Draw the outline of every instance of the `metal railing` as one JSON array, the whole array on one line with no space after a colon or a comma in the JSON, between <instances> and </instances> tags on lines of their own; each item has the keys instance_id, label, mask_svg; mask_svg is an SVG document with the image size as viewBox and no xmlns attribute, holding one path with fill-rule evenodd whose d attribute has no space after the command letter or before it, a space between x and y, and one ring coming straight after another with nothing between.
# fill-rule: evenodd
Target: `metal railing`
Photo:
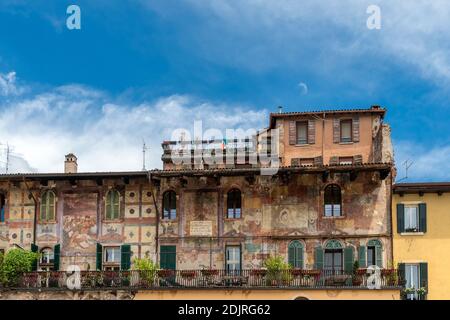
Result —
<instances>
[{"instance_id":1,"label":"metal railing","mask_svg":"<svg viewBox=\"0 0 450 320\"><path fill-rule=\"evenodd\" d=\"M132 289L195 288L228 288L232 287L249 288L336 288L368 288L371 281L368 274L363 272L349 273L343 271L329 270L303 270L297 269L272 272L264 269L238 270L217 270L205 269L203 270L169 270L147 271L82 271L78 273L70 273L62 271L43 271L23 273L12 287L17 288L46 288L65 289L69 288L86 289L109 289L113 288ZM379 288L396 287L402 287L405 283L399 276L397 270L385 270L381 271L379 279Z\"/></svg>"}]
</instances>

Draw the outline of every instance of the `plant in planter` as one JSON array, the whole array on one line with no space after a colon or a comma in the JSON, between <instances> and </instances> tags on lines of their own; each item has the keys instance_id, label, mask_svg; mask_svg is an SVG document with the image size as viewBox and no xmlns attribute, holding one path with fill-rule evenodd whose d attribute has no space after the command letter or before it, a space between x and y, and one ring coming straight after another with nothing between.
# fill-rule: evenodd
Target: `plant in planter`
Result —
<instances>
[{"instance_id":1,"label":"plant in planter","mask_svg":"<svg viewBox=\"0 0 450 320\"><path fill-rule=\"evenodd\" d=\"M23 273L31 271L33 265L40 256L39 254L34 252L28 251L21 249L11 249L3 256L2 261L0 265L0 282L5 286L13 286L18 284L21 276Z\"/></svg>"},{"instance_id":2,"label":"plant in planter","mask_svg":"<svg viewBox=\"0 0 450 320\"><path fill-rule=\"evenodd\" d=\"M356 261L354 261L352 273L352 285L355 286L360 286L362 283L362 279L361 275L358 274L359 267L359 263L356 259Z\"/></svg>"},{"instance_id":3,"label":"plant in planter","mask_svg":"<svg viewBox=\"0 0 450 320\"><path fill-rule=\"evenodd\" d=\"M289 264L284 261L283 257L279 256L271 256L264 261L264 265L267 269L266 281L268 285L276 286L282 284L286 285L292 281L292 276L290 272L291 268Z\"/></svg>"},{"instance_id":4,"label":"plant in planter","mask_svg":"<svg viewBox=\"0 0 450 320\"><path fill-rule=\"evenodd\" d=\"M298 277L303 275L303 270L301 269L291 269L290 272L292 276L297 277Z\"/></svg>"},{"instance_id":5,"label":"plant in planter","mask_svg":"<svg viewBox=\"0 0 450 320\"><path fill-rule=\"evenodd\" d=\"M152 286L155 282L158 272L159 266L147 257L145 258L134 258L133 262L133 266L132 270L137 271L137 283L141 286L147 287Z\"/></svg>"},{"instance_id":6,"label":"plant in planter","mask_svg":"<svg viewBox=\"0 0 450 320\"><path fill-rule=\"evenodd\" d=\"M419 296L419 297L423 298L427 293L427 291L425 287L421 287L416 290L416 291Z\"/></svg>"},{"instance_id":7,"label":"plant in planter","mask_svg":"<svg viewBox=\"0 0 450 320\"><path fill-rule=\"evenodd\" d=\"M213 276L218 274L218 270L212 269L205 269L201 270L202 275L207 276Z\"/></svg>"}]
</instances>

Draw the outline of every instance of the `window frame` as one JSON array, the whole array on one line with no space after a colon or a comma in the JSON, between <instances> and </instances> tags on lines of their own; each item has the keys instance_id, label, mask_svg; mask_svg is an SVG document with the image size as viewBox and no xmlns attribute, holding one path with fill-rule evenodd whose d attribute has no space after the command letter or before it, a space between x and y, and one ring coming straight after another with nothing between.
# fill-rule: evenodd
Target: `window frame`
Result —
<instances>
[{"instance_id":1,"label":"window frame","mask_svg":"<svg viewBox=\"0 0 450 320\"><path fill-rule=\"evenodd\" d=\"M420 228L420 224L419 205L417 204L405 204L404 207L404 232L408 233L413 232L419 232ZM415 210L415 227L413 228L407 228L407 221L409 222L409 226L411 226L411 212L407 209L411 209L414 208ZM407 219L408 216L408 221Z\"/></svg>"},{"instance_id":2,"label":"window frame","mask_svg":"<svg viewBox=\"0 0 450 320\"><path fill-rule=\"evenodd\" d=\"M175 191L173 190L168 190L163 193L162 200L162 219L165 220L176 220L177 218L177 195ZM167 209L165 205L166 201L166 196L168 196L169 194L169 201L168 199L169 205L168 211ZM172 201L174 201L174 207L172 207ZM173 197L170 196L173 195Z\"/></svg>"},{"instance_id":3,"label":"window frame","mask_svg":"<svg viewBox=\"0 0 450 320\"><path fill-rule=\"evenodd\" d=\"M296 121L296 140L296 145L308 145L309 143L309 124L307 120L303 120L299 121ZM299 138L299 126L303 126L304 124L306 131L305 130L306 134L305 140L300 141Z\"/></svg>"},{"instance_id":4,"label":"window frame","mask_svg":"<svg viewBox=\"0 0 450 320\"><path fill-rule=\"evenodd\" d=\"M121 262L121 246L119 245L112 245L108 246L103 246L102 263L102 269L106 271L113 271L120 270ZM118 257L118 261L113 261L116 260L111 261L107 261L107 251L110 249L117 250ZM115 251L113 251L113 257L115 258Z\"/></svg>"},{"instance_id":5,"label":"window frame","mask_svg":"<svg viewBox=\"0 0 450 320\"><path fill-rule=\"evenodd\" d=\"M334 218L343 217L342 202L342 191L341 187L337 184L329 184L324 188L324 192L323 197L324 207L323 216L327 218ZM337 188L339 193L339 201L335 201L338 200L333 198L338 194L331 194L332 202L328 203L327 191L331 188ZM327 215L327 206L331 206L331 215ZM336 212L338 208L338 214L335 214L335 210Z\"/></svg>"},{"instance_id":6,"label":"window frame","mask_svg":"<svg viewBox=\"0 0 450 320\"><path fill-rule=\"evenodd\" d=\"M236 188L232 188L227 192L226 215L226 219L242 219L242 193L240 189ZM230 207L230 203L231 195L233 195L233 200L232 207ZM239 198L237 198L236 193L240 194L239 195ZM239 211L237 214L237 209L239 209ZM231 214L230 216L230 210L232 210ZM239 207L237 206L239 203Z\"/></svg>"},{"instance_id":7,"label":"window frame","mask_svg":"<svg viewBox=\"0 0 450 320\"><path fill-rule=\"evenodd\" d=\"M417 269L416 270L417 277L413 280L417 280L417 287L414 287L416 290L420 288L421 283L420 274L420 264L418 263L405 263L404 268L405 266L405 279L406 283L405 284L405 288L410 288L413 286L408 287L408 283L407 283L409 278L408 275L408 269L412 269L409 271L412 279L413 267ZM418 296L417 292L412 294L407 294L406 297L407 300L417 300Z\"/></svg>"},{"instance_id":8,"label":"window frame","mask_svg":"<svg viewBox=\"0 0 450 320\"><path fill-rule=\"evenodd\" d=\"M352 143L353 141L353 120L351 119L340 119L340 140L339 138L340 143ZM343 124L349 124L350 128L350 134L349 138L344 138L343 135Z\"/></svg>"},{"instance_id":9,"label":"window frame","mask_svg":"<svg viewBox=\"0 0 450 320\"><path fill-rule=\"evenodd\" d=\"M56 221L56 204L57 200L56 193L52 190L46 190L41 196L40 200L40 204L39 221L47 223ZM53 204L50 204L49 195L51 194L53 197ZM49 211L52 206L52 216L50 219L49 215ZM43 208L46 208L44 212ZM45 215L44 214L45 211Z\"/></svg>"},{"instance_id":10,"label":"window frame","mask_svg":"<svg viewBox=\"0 0 450 320\"><path fill-rule=\"evenodd\" d=\"M5 223L6 221L6 196L4 193L0 193L0 223Z\"/></svg>"},{"instance_id":11,"label":"window frame","mask_svg":"<svg viewBox=\"0 0 450 320\"><path fill-rule=\"evenodd\" d=\"M242 269L242 249L240 245L226 245L225 248L225 269L228 275L230 273L234 274L239 273ZM238 252L239 255L238 260L233 260L229 259L229 249L231 250L235 250L234 253ZM229 266L234 266L234 268L229 268ZM232 262L234 263L229 263Z\"/></svg>"},{"instance_id":12,"label":"window frame","mask_svg":"<svg viewBox=\"0 0 450 320\"><path fill-rule=\"evenodd\" d=\"M342 157L338 157L339 166L340 165L353 165L354 163L354 157L352 156L346 156Z\"/></svg>"}]
</instances>

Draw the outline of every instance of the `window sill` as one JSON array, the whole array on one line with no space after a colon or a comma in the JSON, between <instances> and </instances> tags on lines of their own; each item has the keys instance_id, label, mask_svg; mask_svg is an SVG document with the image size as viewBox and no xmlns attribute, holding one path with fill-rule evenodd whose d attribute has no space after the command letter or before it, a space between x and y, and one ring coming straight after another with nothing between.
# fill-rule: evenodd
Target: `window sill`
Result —
<instances>
[{"instance_id":1,"label":"window sill","mask_svg":"<svg viewBox=\"0 0 450 320\"><path fill-rule=\"evenodd\" d=\"M57 224L57 221L55 220L47 221L43 220L39 220L38 223L41 224Z\"/></svg>"},{"instance_id":2,"label":"window sill","mask_svg":"<svg viewBox=\"0 0 450 320\"><path fill-rule=\"evenodd\" d=\"M243 220L241 216L241 218L226 218L225 216L224 221L231 221L229 222L235 221L239 221Z\"/></svg>"},{"instance_id":3,"label":"window sill","mask_svg":"<svg viewBox=\"0 0 450 320\"><path fill-rule=\"evenodd\" d=\"M304 144L296 144L293 146L298 147L307 147L313 145L312 143L306 143Z\"/></svg>"},{"instance_id":4,"label":"window sill","mask_svg":"<svg viewBox=\"0 0 450 320\"><path fill-rule=\"evenodd\" d=\"M342 219L346 217L342 215L340 216L322 216L322 218L327 219Z\"/></svg>"},{"instance_id":5,"label":"window sill","mask_svg":"<svg viewBox=\"0 0 450 320\"><path fill-rule=\"evenodd\" d=\"M355 143L352 141L350 142L339 142L340 145L351 145Z\"/></svg>"},{"instance_id":6,"label":"window sill","mask_svg":"<svg viewBox=\"0 0 450 320\"><path fill-rule=\"evenodd\" d=\"M119 223L123 222L123 219L121 218L119 219L106 219L101 222L105 223Z\"/></svg>"},{"instance_id":7,"label":"window sill","mask_svg":"<svg viewBox=\"0 0 450 320\"><path fill-rule=\"evenodd\" d=\"M403 236L422 236L426 234L423 232L401 232L400 235Z\"/></svg>"}]
</instances>

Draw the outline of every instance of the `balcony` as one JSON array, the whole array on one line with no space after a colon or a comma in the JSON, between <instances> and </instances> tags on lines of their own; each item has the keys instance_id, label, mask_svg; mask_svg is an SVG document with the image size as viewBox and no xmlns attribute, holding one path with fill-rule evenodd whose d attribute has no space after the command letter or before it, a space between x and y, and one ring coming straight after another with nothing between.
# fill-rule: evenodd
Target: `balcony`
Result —
<instances>
[{"instance_id":1,"label":"balcony","mask_svg":"<svg viewBox=\"0 0 450 320\"><path fill-rule=\"evenodd\" d=\"M316 270L302 270L298 269L274 272L263 269L241 270L232 271L204 269L202 270L169 270L147 271L81 271L78 276L61 271L44 271L24 273L12 287L16 289L35 289L64 290L73 285L80 290L119 289L123 290L164 289L174 288L179 289L194 289L215 288L220 289L239 288L243 289L262 288L268 289L272 288L299 289L305 288L314 289L367 289L370 281L369 274L360 273L354 274L338 271ZM397 270L390 269L381 271L379 289L399 288L404 285L404 281L399 276Z\"/></svg>"}]
</instances>

